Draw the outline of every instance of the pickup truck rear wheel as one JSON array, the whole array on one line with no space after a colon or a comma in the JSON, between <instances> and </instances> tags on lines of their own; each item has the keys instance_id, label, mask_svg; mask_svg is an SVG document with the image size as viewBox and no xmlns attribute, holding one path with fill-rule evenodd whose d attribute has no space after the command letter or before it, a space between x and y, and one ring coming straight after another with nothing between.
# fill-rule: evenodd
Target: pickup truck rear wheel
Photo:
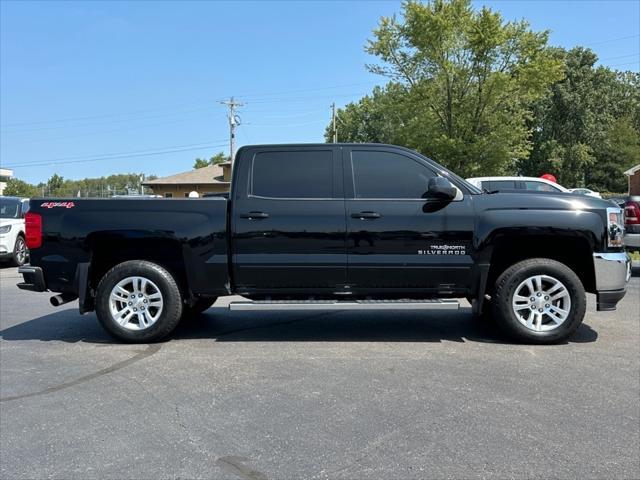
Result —
<instances>
[{"instance_id":1,"label":"pickup truck rear wheel","mask_svg":"<svg viewBox=\"0 0 640 480\"><path fill-rule=\"evenodd\" d=\"M549 344L561 342L573 334L582 322L586 311L585 290L579 278L568 266L554 260L542 258L535 258L519 262L506 269L497 279L494 294L492 299L494 318L500 327L513 338L526 343Z\"/></svg>"},{"instance_id":2,"label":"pickup truck rear wheel","mask_svg":"<svg viewBox=\"0 0 640 480\"><path fill-rule=\"evenodd\" d=\"M157 264L146 261L128 261L117 265L107 272L98 285L96 300L96 311L98 319L104 328L115 337L126 342L137 343L153 342L160 340L172 332L179 322L182 314L182 299L180 291L175 280L169 272Z\"/></svg>"}]
</instances>

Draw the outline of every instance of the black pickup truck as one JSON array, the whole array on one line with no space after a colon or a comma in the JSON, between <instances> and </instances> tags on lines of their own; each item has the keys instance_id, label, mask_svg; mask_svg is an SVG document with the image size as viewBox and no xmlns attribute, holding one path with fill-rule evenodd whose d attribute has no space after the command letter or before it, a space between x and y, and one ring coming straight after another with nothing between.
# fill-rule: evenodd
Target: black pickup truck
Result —
<instances>
[{"instance_id":1,"label":"black pickup truck","mask_svg":"<svg viewBox=\"0 0 640 480\"><path fill-rule=\"evenodd\" d=\"M26 217L26 240L31 253L30 264L20 269L25 281L17 286L25 290L58 292L50 301L56 306L78 298L80 314L95 310L100 323L114 336L128 342L154 342L168 335L183 317L205 311L220 296L238 294L246 299L229 303L232 309L254 310L283 309L421 309L459 308L458 297L470 300L474 315L491 317L514 339L534 343L553 343L568 338L584 320L587 292L597 294L597 310L613 310L624 295L631 265L623 247L624 226L621 209L604 200L564 193L484 193L423 155L401 147L376 144L248 145L237 152L229 198L171 199L33 199Z\"/></svg>"}]
</instances>

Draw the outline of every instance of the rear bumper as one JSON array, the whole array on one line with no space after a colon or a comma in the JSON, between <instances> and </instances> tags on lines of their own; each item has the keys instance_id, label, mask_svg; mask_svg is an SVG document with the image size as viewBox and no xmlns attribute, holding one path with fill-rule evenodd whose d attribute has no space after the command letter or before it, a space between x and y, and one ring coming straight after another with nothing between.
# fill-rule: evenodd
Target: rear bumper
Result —
<instances>
[{"instance_id":1,"label":"rear bumper","mask_svg":"<svg viewBox=\"0 0 640 480\"><path fill-rule=\"evenodd\" d=\"M35 267L28 264L18 268L18 273L23 275L24 282L18 283L17 287L23 290L26 290L38 292L43 292L47 290L42 269L39 267Z\"/></svg>"},{"instance_id":2,"label":"rear bumper","mask_svg":"<svg viewBox=\"0 0 640 480\"><path fill-rule=\"evenodd\" d=\"M626 252L618 252L614 253L594 253L593 256L598 311L608 311L615 310L617 304L624 296L626 292L626 287L631 275L631 262L630 258Z\"/></svg>"}]
</instances>

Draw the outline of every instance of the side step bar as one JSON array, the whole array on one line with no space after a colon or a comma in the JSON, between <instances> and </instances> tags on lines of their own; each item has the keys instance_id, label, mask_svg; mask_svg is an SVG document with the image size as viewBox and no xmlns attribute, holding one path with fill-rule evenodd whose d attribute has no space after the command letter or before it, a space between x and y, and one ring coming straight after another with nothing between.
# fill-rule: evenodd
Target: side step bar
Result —
<instances>
[{"instance_id":1,"label":"side step bar","mask_svg":"<svg viewBox=\"0 0 640 480\"><path fill-rule=\"evenodd\" d=\"M305 310L409 310L440 309L457 310L459 307L459 300L419 300L405 299L403 300L352 300L348 301L326 300L309 300L293 301L289 300L275 301L234 301L229 304L229 310L250 311Z\"/></svg>"}]
</instances>

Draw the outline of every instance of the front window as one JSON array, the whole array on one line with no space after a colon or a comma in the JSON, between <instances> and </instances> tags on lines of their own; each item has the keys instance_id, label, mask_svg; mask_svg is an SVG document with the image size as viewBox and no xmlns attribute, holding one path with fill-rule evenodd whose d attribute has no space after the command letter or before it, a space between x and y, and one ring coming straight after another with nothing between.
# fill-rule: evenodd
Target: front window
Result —
<instances>
[{"instance_id":1,"label":"front window","mask_svg":"<svg viewBox=\"0 0 640 480\"><path fill-rule=\"evenodd\" d=\"M15 200L4 199L0 199L0 218L13 219L19 218L20 213L19 202Z\"/></svg>"},{"instance_id":2,"label":"front window","mask_svg":"<svg viewBox=\"0 0 640 480\"><path fill-rule=\"evenodd\" d=\"M382 151L354 150L351 155L351 164L352 168L355 198L364 198L377 199L381 198L404 199L423 199L428 189L428 179L438 176L421 163L406 156L395 153Z\"/></svg>"}]
</instances>

